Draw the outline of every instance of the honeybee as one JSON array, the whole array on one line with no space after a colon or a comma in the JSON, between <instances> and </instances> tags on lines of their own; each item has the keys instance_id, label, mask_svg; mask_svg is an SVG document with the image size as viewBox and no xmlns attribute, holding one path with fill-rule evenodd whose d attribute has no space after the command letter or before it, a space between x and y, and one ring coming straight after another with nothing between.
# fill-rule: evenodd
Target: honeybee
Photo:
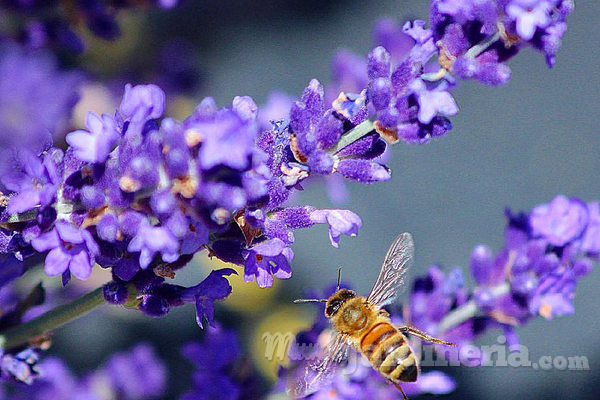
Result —
<instances>
[{"instance_id":1,"label":"honeybee","mask_svg":"<svg viewBox=\"0 0 600 400\"><path fill-rule=\"evenodd\" d=\"M349 348L353 348L362 354L378 372L400 390L405 400L409 400L401 387L400 382L413 382L417 380L419 369L418 362L405 334L413 335L425 341L451 346L455 344L433 337L411 326L393 326L388 313L380 307L390 303L395 299L398 289L403 285L406 273L413 263L414 244L410 233L402 233L392 243L386 255L378 277L370 293L366 298L358 295L354 291L340 287L340 270L338 270L338 282L336 292L328 299L297 299L294 303L317 302L326 302L325 315L331 323L335 331L331 340L325 348L323 357L307 365L304 375L293 383L292 387L288 387L288 393L294 397L303 397L316 391L331 376L334 366L343 360Z\"/></svg>"}]
</instances>

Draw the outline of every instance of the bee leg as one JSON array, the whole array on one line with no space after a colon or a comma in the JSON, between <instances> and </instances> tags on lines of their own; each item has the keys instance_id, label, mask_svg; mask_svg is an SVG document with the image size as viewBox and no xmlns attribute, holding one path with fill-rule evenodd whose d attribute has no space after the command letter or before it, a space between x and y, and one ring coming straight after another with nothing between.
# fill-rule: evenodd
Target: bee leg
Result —
<instances>
[{"instance_id":1,"label":"bee leg","mask_svg":"<svg viewBox=\"0 0 600 400\"><path fill-rule=\"evenodd\" d=\"M404 400L409 400L407 396L400 385L400 384L397 383L391 380L389 380L390 382L391 383L402 393L403 397Z\"/></svg>"},{"instance_id":2,"label":"bee leg","mask_svg":"<svg viewBox=\"0 0 600 400\"><path fill-rule=\"evenodd\" d=\"M439 339L431 336L426 333L415 328L410 326L402 326L397 328L404 334L408 333L417 337L425 341L433 343L446 345L451 346L456 346L456 344Z\"/></svg>"}]
</instances>

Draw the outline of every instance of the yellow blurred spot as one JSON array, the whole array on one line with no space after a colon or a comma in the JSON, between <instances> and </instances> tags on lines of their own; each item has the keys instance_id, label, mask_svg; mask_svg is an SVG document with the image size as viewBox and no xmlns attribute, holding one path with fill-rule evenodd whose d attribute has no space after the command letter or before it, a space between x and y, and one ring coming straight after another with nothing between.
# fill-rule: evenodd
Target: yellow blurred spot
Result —
<instances>
[{"instance_id":1,"label":"yellow blurred spot","mask_svg":"<svg viewBox=\"0 0 600 400\"><path fill-rule=\"evenodd\" d=\"M167 107L167 115L179 120L183 120L188 116L192 114L195 108L198 103L198 101L190 97L181 95L169 96Z\"/></svg>"},{"instance_id":2,"label":"yellow blurred spot","mask_svg":"<svg viewBox=\"0 0 600 400\"><path fill-rule=\"evenodd\" d=\"M540 307L539 312L540 315L547 319L551 319L552 317L552 306L546 303Z\"/></svg>"},{"instance_id":3,"label":"yellow blurred spot","mask_svg":"<svg viewBox=\"0 0 600 400\"><path fill-rule=\"evenodd\" d=\"M125 10L119 12L117 19L122 34L114 40L109 41L99 38L84 28L80 29L78 33L82 36L87 47L83 59L86 69L98 74L105 76L117 75L123 71L131 68L133 62L140 62L140 57L150 53L143 47L151 45L142 41L147 36L144 31L147 24L147 20L143 12L137 12Z\"/></svg>"},{"instance_id":4,"label":"yellow blurred spot","mask_svg":"<svg viewBox=\"0 0 600 400\"><path fill-rule=\"evenodd\" d=\"M90 110L99 115L105 113L113 115L115 109L118 105L118 101L113 96L108 88L98 83L84 85L80 91L81 97L74 110L72 125L79 128L84 128L87 115Z\"/></svg>"},{"instance_id":5,"label":"yellow blurred spot","mask_svg":"<svg viewBox=\"0 0 600 400\"><path fill-rule=\"evenodd\" d=\"M250 347L251 356L259 371L269 380L274 381L277 377L277 371L281 365L286 366L288 362L288 355L289 346L294 342L296 334L300 331L310 328L315 317L308 309L292 305L282 305L277 308L271 313L265 317L257 324L252 333Z\"/></svg>"}]
</instances>

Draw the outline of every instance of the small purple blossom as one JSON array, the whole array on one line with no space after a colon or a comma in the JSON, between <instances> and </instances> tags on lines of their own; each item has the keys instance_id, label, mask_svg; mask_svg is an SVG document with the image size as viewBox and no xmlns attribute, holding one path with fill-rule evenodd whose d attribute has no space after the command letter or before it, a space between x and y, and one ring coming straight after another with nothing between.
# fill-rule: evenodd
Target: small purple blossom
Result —
<instances>
[{"instance_id":1,"label":"small purple blossom","mask_svg":"<svg viewBox=\"0 0 600 400\"><path fill-rule=\"evenodd\" d=\"M150 84L148 85L139 85L133 86L129 84L125 86L125 91L119 110L125 120L129 120L136 123L144 122L149 119L155 119L159 118L163 115L165 108L165 94L158 86Z\"/></svg>"},{"instance_id":2,"label":"small purple blossom","mask_svg":"<svg viewBox=\"0 0 600 400\"><path fill-rule=\"evenodd\" d=\"M58 150L52 150L40 159L28 151L21 152L21 170L2 176L1 180L3 185L9 190L16 193L10 199L6 210L10 213L19 213L32 209L38 205L43 207L47 206L53 202L60 183L60 179L56 160L62 160L62 151Z\"/></svg>"},{"instance_id":3,"label":"small purple blossom","mask_svg":"<svg viewBox=\"0 0 600 400\"><path fill-rule=\"evenodd\" d=\"M209 325L215 327L214 316L214 301L224 299L231 293L232 288L225 276L238 273L234 269L228 268L221 269L212 271L207 278L197 285L183 290L182 295L183 302L191 301L195 302L196 308L196 317L198 325L203 329L203 319L206 319Z\"/></svg>"},{"instance_id":4,"label":"small purple blossom","mask_svg":"<svg viewBox=\"0 0 600 400\"><path fill-rule=\"evenodd\" d=\"M418 119L420 123L429 124L436 115L449 116L455 115L458 111L458 107L450 93L446 89L446 85L439 85L431 90L427 90L427 85L421 80L415 80L411 85L411 89L416 96L419 107Z\"/></svg>"},{"instance_id":5,"label":"small purple blossom","mask_svg":"<svg viewBox=\"0 0 600 400\"><path fill-rule=\"evenodd\" d=\"M342 234L352 237L358 235L358 231L362 224L360 217L356 214L348 210L314 210L310 216L311 222L316 223L326 223L329 227L329 235L332 246L339 247L339 239Z\"/></svg>"},{"instance_id":6,"label":"small purple blossom","mask_svg":"<svg viewBox=\"0 0 600 400\"><path fill-rule=\"evenodd\" d=\"M91 273L95 257L99 254L99 249L92 236L86 229L77 228L67 221L61 220L57 220L53 229L47 232L43 233L32 241L32 245L36 251L40 252L49 251L46 257L44 265L45 272L51 276L60 275L68 271L76 277L83 280L87 279Z\"/></svg>"},{"instance_id":7,"label":"small purple blossom","mask_svg":"<svg viewBox=\"0 0 600 400\"><path fill-rule=\"evenodd\" d=\"M167 371L165 367L158 358L153 348L146 344L139 344L128 352L114 354L107 362L104 367L104 371L110 378L112 384L116 391L125 399L137 399L154 398L163 394L167 383Z\"/></svg>"},{"instance_id":8,"label":"small purple blossom","mask_svg":"<svg viewBox=\"0 0 600 400\"><path fill-rule=\"evenodd\" d=\"M533 235L543 237L551 244L557 246L562 246L579 237L587 226L588 220L588 210L586 204L577 199L570 199L563 196L558 196L548 204L541 205L533 209L530 218L530 222Z\"/></svg>"},{"instance_id":9,"label":"small purple blossom","mask_svg":"<svg viewBox=\"0 0 600 400\"><path fill-rule=\"evenodd\" d=\"M550 13L556 1L536 0L512 0L506 7L507 16L515 21L517 34L524 40L531 40L538 28L543 29L547 27L551 21Z\"/></svg>"},{"instance_id":10,"label":"small purple blossom","mask_svg":"<svg viewBox=\"0 0 600 400\"><path fill-rule=\"evenodd\" d=\"M215 398L230 400L239 399L243 389L247 392L248 388L242 388L240 376L236 378L233 371L234 364L241 359L241 350L235 333L218 326L206 332L202 342L192 342L185 344L180 351L186 359L194 365L195 369L192 382L192 390L183 394L179 399L184 400L208 399Z\"/></svg>"},{"instance_id":11,"label":"small purple blossom","mask_svg":"<svg viewBox=\"0 0 600 400\"><path fill-rule=\"evenodd\" d=\"M244 274L244 281L249 282L255 279L259 287L264 288L272 287L274 277L281 279L287 279L291 277L291 270L290 263L294 256L293 252L283 241L278 238L272 238L258 244L245 251Z\"/></svg>"},{"instance_id":12,"label":"small purple blossom","mask_svg":"<svg viewBox=\"0 0 600 400\"><path fill-rule=\"evenodd\" d=\"M116 122L112 116L105 114L99 116L93 112L89 112L86 119L86 124L87 130L79 130L69 133L66 137L66 141L74 150L76 157L85 162L104 162L114 147L120 137L120 133L117 129Z\"/></svg>"},{"instance_id":13,"label":"small purple blossom","mask_svg":"<svg viewBox=\"0 0 600 400\"><path fill-rule=\"evenodd\" d=\"M175 261L178 257L177 252L179 248L179 244L176 239L172 235L167 228L163 227L152 226L147 219L143 219L137 230L136 234L132 239L127 248L129 252L140 252L139 260L140 266L144 269L148 267L157 252L161 253L163 261L168 262Z\"/></svg>"}]
</instances>

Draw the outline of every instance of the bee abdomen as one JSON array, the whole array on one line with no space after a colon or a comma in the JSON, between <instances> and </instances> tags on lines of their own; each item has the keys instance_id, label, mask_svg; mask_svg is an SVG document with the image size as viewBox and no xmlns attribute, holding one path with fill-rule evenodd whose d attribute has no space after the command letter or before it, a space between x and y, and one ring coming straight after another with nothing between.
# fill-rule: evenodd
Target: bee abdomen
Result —
<instances>
[{"instance_id":1,"label":"bee abdomen","mask_svg":"<svg viewBox=\"0 0 600 400\"><path fill-rule=\"evenodd\" d=\"M413 382L417 380L418 370L417 362L414 355L406 342L403 346L393 353L384 361L383 365L387 365L387 369L391 371L386 376L393 381Z\"/></svg>"},{"instance_id":2,"label":"bee abdomen","mask_svg":"<svg viewBox=\"0 0 600 400\"><path fill-rule=\"evenodd\" d=\"M373 325L362 337L360 343L360 349L365 356L375 365L375 361L380 357L374 357L376 353L381 354L381 347L384 342L399 332L390 324L385 322L381 322Z\"/></svg>"},{"instance_id":3,"label":"bee abdomen","mask_svg":"<svg viewBox=\"0 0 600 400\"><path fill-rule=\"evenodd\" d=\"M404 336L395 328L389 323L382 322L373 326L362 338L360 344L361 350L375 368L386 377L393 381L413 382L417 379L418 371L417 362Z\"/></svg>"}]
</instances>

